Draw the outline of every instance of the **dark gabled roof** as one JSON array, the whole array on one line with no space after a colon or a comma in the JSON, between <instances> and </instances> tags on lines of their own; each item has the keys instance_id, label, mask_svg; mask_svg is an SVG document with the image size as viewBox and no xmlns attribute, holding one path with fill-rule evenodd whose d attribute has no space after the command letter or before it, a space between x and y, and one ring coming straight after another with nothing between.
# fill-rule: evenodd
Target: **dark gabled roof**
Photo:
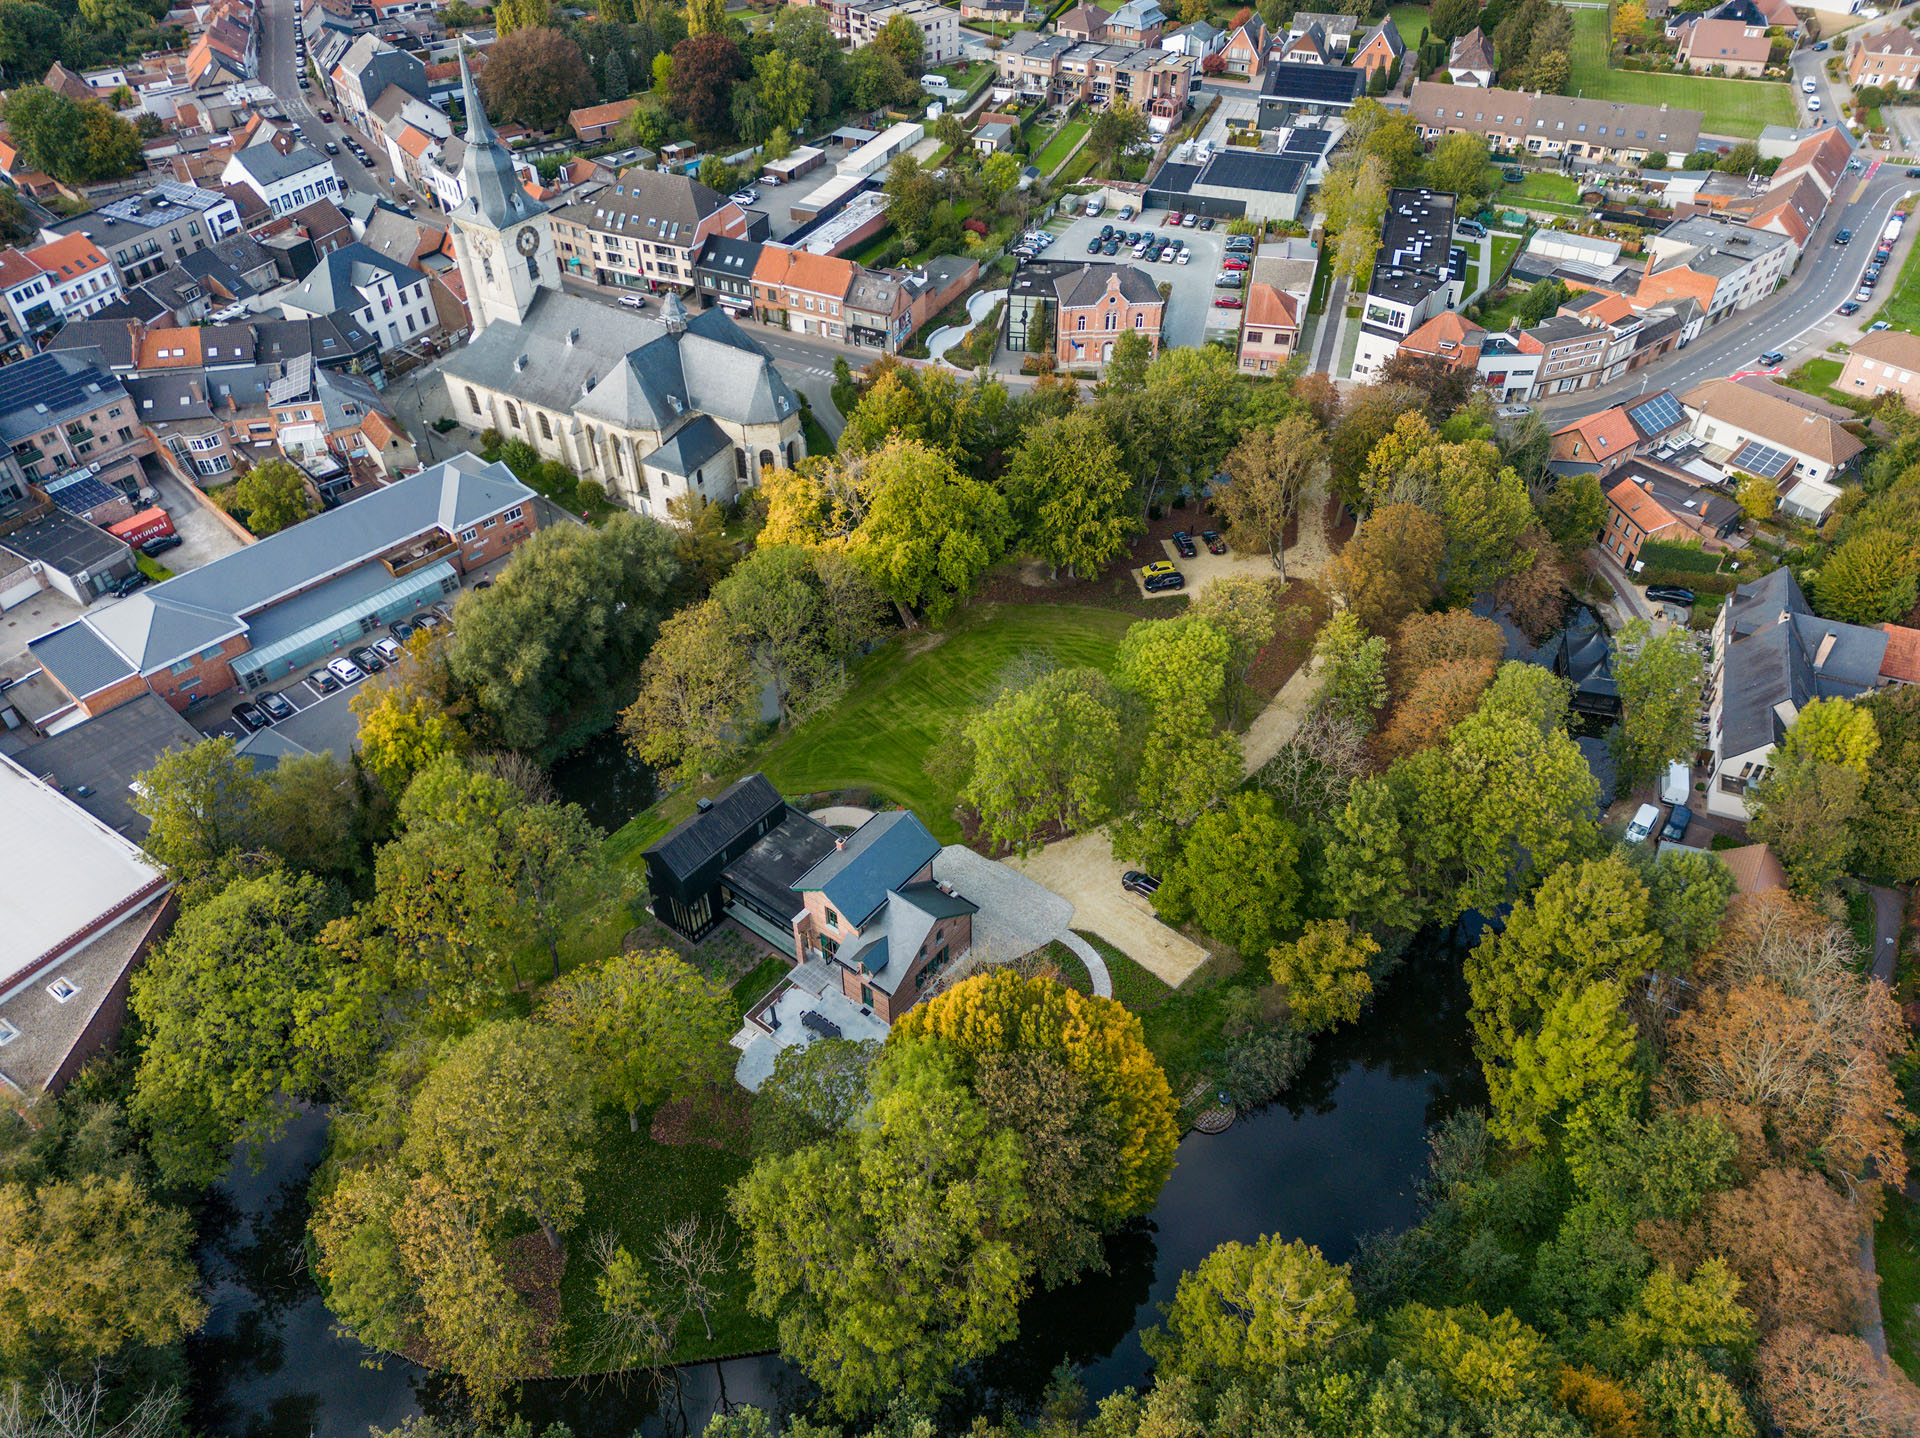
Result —
<instances>
[{"instance_id":1,"label":"dark gabled roof","mask_svg":"<svg viewBox=\"0 0 1920 1438\"><path fill-rule=\"evenodd\" d=\"M124 386L118 377L95 364L85 352L71 354L48 351L0 368L0 439L11 445L103 406L115 398L125 398Z\"/></svg>"},{"instance_id":2,"label":"dark gabled roof","mask_svg":"<svg viewBox=\"0 0 1920 1438\"><path fill-rule=\"evenodd\" d=\"M1147 274L1130 264L1081 264L1077 271L1059 276L1055 282L1055 291L1060 303L1068 307L1081 307L1097 303L1107 292L1109 282L1117 276L1121 296L1129 302L1151 304L1160 302L1158 287Z\"/></svg>"},{"instance_id":3,"label":"dark gabled roof","mask_svg":"<svg viewBox=\"0 0 1920 1438\"><path fill-rule=\"evenodd\" d=\"M907 883L940 852L940 845L911 812L894 811L874 816L792 885L797 892L819 891L854 927L862 927L886 902L889 891Z\"/></svg>"},{"instance_id":4,"label":"dark gabled roof","mask_svg":"<svg viewBox=\"0 0 1920 1438\"><path fill-rule=\"evenodd\" d=\"M681 823L645 851L645 858L658 862L679 879L686 879L785 804L782 796L764 775L756 772L734 783L716 798L711 806Z\"/></svg>"},{"instance_id":5,"label":"dark gabled roof","mask_svg":"<svg viewBox=\"0 0 1920 1438\"><path fill-rule=\"evenodd\" d=\"M1277 64L1270 67L1261 90L1261 97L1300 103L1350 105L1360 96L1367 79L1367 72L1353 67L1304 64Z\"/></svg>"}]
</instances>

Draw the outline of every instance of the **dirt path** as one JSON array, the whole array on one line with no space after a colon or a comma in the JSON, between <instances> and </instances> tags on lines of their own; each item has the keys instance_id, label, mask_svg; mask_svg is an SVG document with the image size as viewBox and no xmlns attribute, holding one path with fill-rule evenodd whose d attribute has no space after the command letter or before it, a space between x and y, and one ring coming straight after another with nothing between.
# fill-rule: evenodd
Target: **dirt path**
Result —
<instances>
[{"instance_id":1,"label":"dirt path","mask_svg":"<svg viewBox=\"0 0 1920 1438\"><path fill-rule=\"evenodd\" d=\"M1274 757L1298 730L1305 717L1319 683L1313 661L1309 661L1289 678L1263 711L1256 717L1242 736L1243 772L1250 777Z\"/></svg>"},{"instance_id":2,"label":"dirt path","mask_svg":"<svg viewBox=\"0 0 1920 1438\"><path fill-rule=\"evenodd\" d=\"M1328 534L1327 516L1330 500L1324 482L1315 484L1301 500L1295 542L1284 555L1288 579L1316 579L1333 554Z\"/></svg>"}]
</instances>

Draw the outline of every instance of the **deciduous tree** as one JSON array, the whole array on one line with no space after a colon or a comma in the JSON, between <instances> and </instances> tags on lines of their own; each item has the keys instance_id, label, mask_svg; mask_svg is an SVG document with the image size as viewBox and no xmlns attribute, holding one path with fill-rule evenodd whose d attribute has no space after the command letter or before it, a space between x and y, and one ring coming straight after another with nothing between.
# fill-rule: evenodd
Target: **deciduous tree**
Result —
<instances>
[{"instance_id":1,"label":"deciduous tree","mask_svg":"<svg viewBox=\"0 0 1920 1438\"><path fill-rule=\"evenodd\" d=\"M1355 1333L1357 1308L1345 1266L1328 1263L1317 1247L1268 1236L1251 1245L1225 1242L1182 1277L1172 1302L1164 1306L1166 1328L1149 1329L1142 1341L1163 1372L1211 1379L1220 1376L1260 1379L1335 1351Z\"/></svg>"},{"instance_id":2,"label":"deciduous tree","mask_svg":"<svg viewBox=\"0 0 1920 1438\"><path fill-rule=\"evenodd\" d=\"M1120 684L1140 697L1147 713L1134 783L1134 808L1114 824L1115 850L1153 867L1163 866L1172 856L1180 834L1235 786L1241 775L1240 749L1230 736L1213 732L1212 707L1223 691L1230 646L1225 636L1195 615L1174 620L1141 622L1128 629L1115 666Z\"/></svg>"},{"instance_id":3,"label":"deciduous tree","mask_svg":"<svg viewBox=\"0 0 1920 1438\"><path fill-rule=\"evenodd\" d=\"M1829 1329L1854 1329L1873 1284L1872 1276L1860 1272L1855 1249L1868 1221L1862 1209L1839 1194L1820 1176L1800 1170L1766 1169L1745 1186L1710 1196L1704 1210L1707 1242L1745 1283L1741 1302L1754 1313L1763 1332L1798 1321Z\"/></svg>"},{"instance_id":4,"label":"deciduous tree","mask_svg":"<svg viewBox=\"0 0 1920 1438\"><path fill-rule=\"evenodd\" d=\"M1385 756L1396 757L1443 742L1451 726L1473 712L1496 673L1491 660L1454 660L1420 672L1394 708L1390 722L1379 736L1378 747Z\"/></svg>"},{"instance_id":5,"label":"deciduous tree","mask_svg":"<svg viewBox=\"0 0 1920 1438\"><path fill-rule=\"evenodd\" d=\"M870 497L866 514L850 540L849 552L869 569L883 594L900 606L922 609L930 623L939 623L1003 554L1012 530L1006 502L996 489L961 475L947 455L910 441L894 441L868 458L864 480Z\"/></svg>"},{"instance_id":6,"label":"deciduous tree","mask_svg":"<svg viewBox=\"0 0 1920 1438\"><path fill-rule=\"evenodd\" d=\"M1117 1156L1111 1180L1091 1195L1096 1222L1104 1228L1151 1210L1171 1169L1178 1135L1177 1113L1165 1076L1146 1043L1139 1019L1117 1001L1082 994L1047 978L1024 978L1003 967L968 978L931 1000L911 1008L894 1030L902 1041L922 1037L938 1041L956 1057L961 1078L971 1080L977 1066L992 1054L1039 1053L1058 1063L1087 1085L1094 1103L1089 1122Z\"/></svg>"},{"instance_id":7,"label":"deciduous tree","mask_svg":"<svg viewBox=\"0 0 1920 1438\"><path fill-rule=\"evenodd\" d=\"M411 687L376 682L362 686L349 703L358 721L358 740L361 757L370 772L394 797L404 792L414 776L442 755L464 753L469 741L464 729L428 694Z\"/></svg>"},{"instance_id":8,"label":"deciduous tree","mask_svg":"<svg viewBox=\"0 0 1920 1438\"><path fill-rule=\"evenodd\" d=\"M1292 630L1304 630L1311 619L1307 608L1292 605L1283 613L1277 613L1274 583L1240 575L1216 578L1190 603L1189 610L1228 639L1229 650L1225 670L1225 694L1228 725L1236 724L1252 667L1282 624Z\"/></svg>"},{"instance_id":9,"label":"deciduous tree","mask_svg":"<svg viewBox=\"0 0 1920 1438\"><path fill-rule=\"evenodd\" d=\"M1769 1338L1758 1355L1759 1392L1776 1423L1794 1438L1899 1438L1920 1429L1920 1390L1885 1357L1876 1355L1863 1339L1847 1334L1823 1333L1805 1323L1788 1326Z\"/></svg>"},{"instance_id":10,"label":"deciduous tree","mask_svg":"<svg viewBox=\"0 0 1920 1438\"><path fill-rule=\"evenodd\" d=\"M1563 1130L1576 1134L1633 1117L1645 1090L1645 1080L1634 1064L1635 1027L1624 1015L1625 984L1615 978L1562 988L1548 1004L1537 1032L1521 1033L1514 1046L1510 1067L1487 1066L1495 1132L1512 1144L1539 1145Z\"/></svg>"},{"instance_id":11,"label":"deciduous tree","mask_svg":"<svg viewBox=\"0 0 1920 1438\"><path fill-rule=\"evenodd\" d=\"M1415 504L1391 503L1375 509L1348 544L1326 567L1327 581L1363 625L1376 634L1390 634L1403 619L1432 602L1440 593L1439 568L1444 546L1443 527L1435 516Z\"/></svg>"},{"instance_id":12,"label":"deciduous tree","mask_svg":"<svg viewBox=\"0 0 1920 1438\"><path fill-rule=\"evenodd\" d=\"M1920 583L1920 558L1916 558L1912 537L1892 528L1872 527L1846 537L1826 558L1813 585L1813 596L1821 614L1846 622L1867 625L1897 620L1914 606Z\"/></svg>"},{"instance_id":13,"label":"deciduous tree","mask_svg":"<svg viewBox=\"0 0 1920 1438\"><path fill-rule=\"evenodd\" d=\"M1660 1358L1636 1377L1635 1386L1645 1417L1658 1431L1688 1438L1756 1438L1756 1427L1738 1391L1726 1377L1712 1369L1697 1353L1684 1350Z\"/></svg>"},{"instance_id":14,"label":"deciduous tree","mask_svg":"<svg viewBox=\"0 0 1920 1438\"><path fill-rule=\"evenodd\" d=\"M622 729L637 757L685 782L703 781L717 772L743 745L758 717L759 685L749 651L741 644L720 605L711 599L666 618L643 665L640 693L621 716Z\"/></svg>"},{"instance_id":15,"label":"deciduous tree","mask_svg":"<svg viewBox=\"0 0 1920 1438\"><path fill-rule=\"evenodd\" d=\"M1265 549L1281 577L1285 579L1284 542L1286 528L1304 503L1322 497L1329 471L1323 434L1310 416L1296 413L1273 425L1249 431L1224 462L1231 482L1214 490L1214 505L1227 521L1230 536L1251 548Z\"/></svg>"},{"instance_id":16,"label":"deciduous tree","mask_svg":"<svg viewBox=\"0 0 1920 1438\"><path fill-rule=\"evenodd\" d=\"M1337 719L1371 729L1378 711L1386 705L1388 694L1386 671L1387 641L1377 636L1368 636L1356 615L1342 611L1322 628L1315 641L1315 660L1321 683L1314 700L1315 708Z\"/></svg>"},{"instance_id":17,"label":"deciduous tree","mask_svg":"<svg viewBox=\"0 0 1920 1438\"><path fill-rule=\"evenodd\" d=\"M454 1199L485 1228L516 1212L535 1220L555 1252L560 1250L560 1231L578 1215L583 1201L582 1179L591 1163L592 1109L585 1070L562 1032L526 1019L487 1024L466 1037L434 1068L416 1094L407 1127L406 1154L421 1169L442 1178ZM631 1091L623 1076L621 1091Z\"/></svg>"},{"instance_id":18,"label":"deciduous tree","mask_svg":"<svg viewBox=\"0 0 1920 1438\"><path fill-rule=\"evenodd\" d=\"M234 485L228 496L230 506L241 512L249 530L263 538L304 520L317 511L318 505L308 488L304 475L287 460L272 459L252 467Z\"/></svg>"},{"instance_id":19,"label":"deciduous tree","mask_svg":"<svg viewBox=\"0 0 1920 1438\"><path fill-rule=\"evenodd\" d=\"M226 1172L236 1140L256 1147L278 1135L291 1113L292 1100L314 1093L326 1076L338 1073L377 1031L376 1009L361 980L323 949L317 939L338 904L319 879L273 871L235 880L219 894L189 908L164 944L135 975L130 1001L144 1031L133 1109L150 1133L153 1158L170 1182L207 1183Z\"/></svg>"},{"instance_id":20,"label":"deciduous tree","mask_svg":"<svg viewBox=\"0 0 1920 1438\"><path fill-rule=\"evenodd\" d=\"M674 113L703 133L718 135L725 132L731 119L731 104L734 87L746 79L747 64L737 44L725 34L696 32L674 46L671 55L669 100ZM492 71L494 61L489 59L488 71Z\"/></svg>"},{"instance_id":21,"label":"deciduous tree","mask_svg":"<svg viewBox=\"0 0 1920 1438\"><path fill-rule=\"evenodd\" d=\"M1863 873L1886 880L1905 883L1920 876L1920 689L1899 684L1879 691L1861 703L1872 716L1882 745L1877 763L1869 771L1861 802L1865 818L1858 828L1858 854Z\"/></svg>"},{"instance_id":22,"label":"deciduous tree","mask_svg":"<svg viewBox=\"0 0 1920 1438\"><path fill-rule=\"evenodd\" d=\"M472 694L498 738L517 748L532 749L546 740L550 726L584 709L602 706L626 688L653 639L660 619L673 607L673 589L679 576L672 531L655 520L617 512L601 527L562 525L545 528L523 542L491 588L462 596L447 656L452 675Z\"/></svg>"},{"instance_id":23,"label":"deciduous tree","mask_svg":"<svg viewBox=\"0 0 1920 1438\"><path fill-rule=\"evenodd\" d=\"M1309 1032L1356 1020L1373 990L1369 967L1380 947L1367 933L1355 932L1347 919L1310 921L1299 939L1276 946L1268 953L1274 981L1283 987L1293 1021Z\"/></svg>"},{"instance_id":24,"label":"deciduous tree","mask_svg":"<svg viewBox=\"0 0 1920 1438\"><path fill-rule=\"evenodd\" d=\"M1594 543L1606 520L1607 502L1596 478L1590 475L1561 477L1539 503L1540 518L1565 558L1570 561Z\"/></svg>"},{"instance_id":25,"label":"deciduous tree","mask_svg":"<svg viewBox=\"0 0 1920 1438\"><path fill-rule=\"evenodd\" d=\"M497 120L517 122L538 129L556 129L572 110L597 102L600 90L577 44L561 30L538 25L502 34L488 53L487 62L478 79L487 113ZM678 73L676 69L676 98L678 93Z\"/></svg>"},{"instance_id":26,"label":"deciduous tree","mask_svg":"<svg viewBox=\"0 0 1920 1438\"><path fill-rule=\"evenodd\" d=\"M748 1237L748 1260L754 1283L751 1307L778 1323L781 1351L793 1355L841 1412L859 1412L904 1395L924 1401L945 1387L956 1365L985 1354L1013 1335L1027 1280L1016 1235L1029 1210L1017 1134L990 1131L985 1111L950 1071L925 1062L909 1067L891 1090L876 1098L852 1134L781 1157L764 1157L731 1193L732 1210Z\"/></svg>"},{"instance_id":27,"label":"deciduous tree","mask_svg":"<svg viewBox=\"0 0 1920 1438\"><path fill-rule=\"evenodd\" d=\"M1689 631L1675 627L1656 637L1645 620L1633 620L1619 633L1614 668L1623 709L1622 722L1614 732L1613 745L1622 783L1632 788L1660 776L1670 762L1686 757L1695 745L1695 730L1705 672L1704 658Z\"/></svg>"},{"instance_id":28,"label":"deciduous tree","mask_svg":"<svg viewBox=\"0 0 1920 1438\"><path fill-rule=\"evenodd\" d=\"M1084 407L1032 426L1010 459L1003 486L1021 543L1049 565L1055 576L1064 567L1069 575L1097 576L1124 553L1140 527L1133 483L1099 415Z\"/></svg>"},{"instance_id":29,"label":"deciduous tree","mask_svg":"<svg viewBox=\"0 0 1920 1438\"><path fill-rule=\"evenodd\" d=\"M1175 923L1196 922L1208 933L1248 955L1264 951L1293 923L1303 887L1298 871L1301 849L1298 830L1278 814L1272 795L1256 790L1233 795L1222 807L1200 815L1186 832L1177 861L1166 869L1152 902L1160 913Z\"/></svg>"},{"instance_id":30,"label":"deciduous tree","mask_svg":"<svg viewBox=\"0 0 1920 1438\"><path fill-rule=\"evenodd\" d=\"M144 847L178 876L189 878L208 872L234 851L250 846L258 837L256 810L265 788L262 780L254 774L252 757L237 755L233 739L221 736L163 754L132 785L134 807L151 823Z\"/></svg>"},{"instance_id":31,"label":"deciduous tree","mask_svg":"<svg viewBox=\"0 0 1920 1438\"><path fill-rule=\"evenodd\" d=\"M670 950L625 952L574 970L548 989L544 997L544 1015L564 1033L585 1065L596 1095L619 1104L637 1131L639 1112L686 1088L725 1082L732 1068L733 1052L727 1043L738 1023L731 991L706 978Z\"/></svg>"},{"instance_id":32,"label":"deciduous tree","mask_svg":"<svg viewBox=\"0 0 1920 1438\"><path fill-rule=\"evenodd\" d=\"M972 772L960 795L980 812L983 833L1023 854L1051 831L1082 832L1104 821L1112 812L1120 781L1118 770L1121 731L1115 698L1104 676L1092 669L1055 670L1005 692L966 723L965 737L973 757Z\"/></svg>"}]
</instances>

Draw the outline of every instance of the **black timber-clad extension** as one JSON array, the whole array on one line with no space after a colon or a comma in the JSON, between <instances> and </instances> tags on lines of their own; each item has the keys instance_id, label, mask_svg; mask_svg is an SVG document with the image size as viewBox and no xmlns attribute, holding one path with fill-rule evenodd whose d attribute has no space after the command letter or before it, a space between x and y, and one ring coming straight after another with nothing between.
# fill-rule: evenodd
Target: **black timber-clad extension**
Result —
<instances>
[{"instance_id":1,"label":"black timber-clad extension","mask_svg":"<svg viewBox=\"0 0 1920 1438\"><path fill-rule=\"evenodd\" d=\"M655 917L691 939L701 938L722 920L719 888L725 868L781 823L787 812L787 803L765 776L756 772L736 782L712 801L701 801L701 809L644 852Z\"/></svg>"}]
</instances>

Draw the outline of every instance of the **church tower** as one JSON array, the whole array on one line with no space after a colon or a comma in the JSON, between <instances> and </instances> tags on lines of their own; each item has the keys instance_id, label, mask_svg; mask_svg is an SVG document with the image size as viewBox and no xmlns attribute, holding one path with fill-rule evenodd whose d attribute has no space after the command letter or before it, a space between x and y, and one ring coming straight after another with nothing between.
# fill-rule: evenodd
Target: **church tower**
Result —
<instances>
[{"instance_id":1,"label":"church tower","mask_svg":"<svg viewBox=\"0 0 1920 1438\"><path fill-rule=\"evenodd\" d=\"M460 50L461 79L468 124L462 170L465 199L450 215L455 258L464 281L474 336L491 322L522 323L541 289L561 289L550 220L544 206L527 194L514 169L511 154L495 133L483 110L462 43Z\"/></svg>"}]
</instances>

